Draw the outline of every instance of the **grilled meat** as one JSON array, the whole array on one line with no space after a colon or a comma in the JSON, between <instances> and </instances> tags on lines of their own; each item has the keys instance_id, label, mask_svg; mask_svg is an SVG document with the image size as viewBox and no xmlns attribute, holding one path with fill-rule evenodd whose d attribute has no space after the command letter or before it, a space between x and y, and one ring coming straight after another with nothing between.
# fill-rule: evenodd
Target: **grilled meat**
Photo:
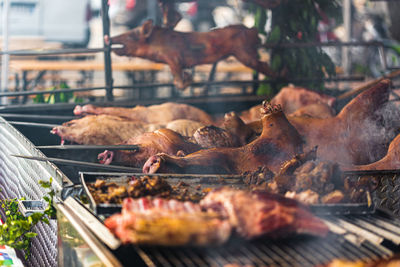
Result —
<instances>
[{"instance_id":1,"label":"grilled meat","mask_svg":"<svg viewBox=\"0 0 400 267\"><path fill-rule=\"evenodd\" d=\"M188 155L184 157L171 156L164 153L158 154L149 158L143 167L143 173L167 172L182 173L232 173L241 174L247 171L255 170L261 166L265 166L274 172L278 171L282 162L289 159L298 153L302 153L302 139L296 130L288 121L280 108L269 104L265 103L264 110L264 115L262 120L263 126L263 131L260 137L248 144L244 146L236 148L221 148L205 149Z\"/></svg>"},{"instance_id":2,"label":"grilled meat","mask_svg":"<svg viewBox=\"0 0 400 267\"><path fill-rule=\"evenodd\" d=\"M174 78L174 83L177 88L182 89L188 86L192 82L192 77L184 69L203 64L211 64L227 57L233 56L245 65L269 76L277 76L277 74L271 70L267 63L260 61L258 57L257 48L260 44L257 30L253 28L250 29L242 25L232 25L222 28L215 29L208 32L180 32L165 28L154 26L151 20L147 20L140 26L132 30L120 35L111 38L112 44L122 44L124 48L113 49L113 52L120 56L138 57L148 59L156 62L168 64Z\"/></svg>"},{"instance_id":3,"label":"grilled meat","mask_svg":"<svg viewBox=\"0 0 400 267\"><path fill-rule=\"evenodd\" d=\"M220 219L218 215L212 213L200 212L200 205L187 202L181 202L169 200L156 199L152 201L143 198L136 200L128 198L124 200L121 214L115 214L105 220L104 223L123 243L127 243L176 246L181 245L203 245L224 243L229 238L231 231L231 227L228 221Z\"/></svg>"},{"instance_id":4,"label":"grilled meat","mask_svg":"<svg viewBox=\"0 0 400 267\"><path fill-rule=\"evenodd\" d=\"M51 133L59 135L63 144L65 140L80 144L107 145L115 145L123 143L130 139L148 132L152 132L162 128L170 128L180 134L185 135L194 131L194 127L203 126L203 124L198 122L187 120L178 120L168 123L167 126L159 124L147 124L137 121L133 121L110 115L90 115L82 118L69 121L60 126L54 127Z\"/></svg>"},{"instance_id":5,"label":"grilled meat","mask_svg":"<svg viewBox=\"0 0 400 267\"><path fill-rule=\"evenodd\" d=\"M123 142L134 136L137 136L145 132L153 131L162 128L162 125L154 124L145 124L141 122L127 120L119 117L108 115L99 115L97 116L89 116L79 119L72 120L52 129L51 133L59 135L62 140L62 144L66 140L79 144L83 144L87 145L91 144L96 145L115 145Z\"/></svg>"},{"instance_id":6,"label":"grilled meat","mask_svg":"<svg viewBox=\"0 0 400 267\"><path fill-rule=\"evenodd\" d=\"M88 184L88 188L96 203L114 203L118 204L122 203L125 197L138 198L148 196L158 197L168 199L173 199L183 201L199 202L206 194L206 188L201 188L201 186L197 188L191 188L191 186L182 183L175 185L170 185L167 181L160 177L153 177L145 176L141 178L132 177L130 181L125 184L119 185L113 182L107 182L98 178L94 184Z\"/></svg>"},{"instance_id":7,"label":"grilled meat","mask_svg":"<svg viewBox=\"0 0 400 267\"><path fill-rule=\"evenodd\" d=\"M97 115L104 114L116 116L128 119L134 121L139 121L145 123L149 123L166 124L172 121L180 119L186 119L201 122L207 124L212 124L213 118L201 109L185 104L167 102L159 105L152 105L147 107L141 106L137 106L133 108L111 107L97 107L90 104L82 106L76 106L74 110L74 115L89 115L87 114Z\"/></svg>"},{"instance_id":8,"label":"grilled meat","mask_svg":"<svg viewBox=\"0 0 400 267\"><path fill-rule=\"evenodd\" d=\"M203 208L209 209L220 213L228 218L232 226L238 234L246 238L252 238L264 235L275 237L297 233L305 233L324 236L328 233L328 228L321 220L315 217L308 211L306 207L294 200L286 198L280 195L270 193L263 191L256 191L250 192L242 190L236 190L228 188L220 188L209 193L200 203Z\"/></svg>"},{"instance_id":9,"label":"grilled meat","mask_svg":"<svg viewBox=\"0 0 400 267\"><path fill-rule=\"evenodd\" d=\"M153 155L162 152L171 155L178 155L182 156L202 149L199 145L186 141L180 134L168 129L160 129L153 132L148 132L132 138L121 144L135 144L140 146L138 150L134 151L105 151L98 155L100 162L104 164L109 164L114 162L128 166L142 167L148 158Z\"/></svg>"}]
</instances>

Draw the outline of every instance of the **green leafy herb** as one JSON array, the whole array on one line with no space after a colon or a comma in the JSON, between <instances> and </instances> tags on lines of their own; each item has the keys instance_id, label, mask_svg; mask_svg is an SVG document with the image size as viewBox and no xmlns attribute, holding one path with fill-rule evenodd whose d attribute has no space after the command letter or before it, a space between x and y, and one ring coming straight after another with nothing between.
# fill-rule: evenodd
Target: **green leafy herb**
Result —
<instances>
[{"instance_id":1,"label":"green leafy herb","mask_svg":"<svg viewBox=\"0 0 400 267\"><path fill-rule=\"evenodd\" d=\"M16 249L24 250L26 259L30 256L31 239L37 236L37 233L31 231L33 227L40 222L43 222L49 225L49 218L55 217L56 211L52 204L53 204L53 198L55 195L55 191L50 188L53 180L51 177L48 182L44 181L39 181L39 184L44 188L51 189L43 199L47 202L47 206L43 213L34 213L26 217L19 211L18 204L18 200L25 200L25 198L0 200L1 207L4 211L6 216L4 224L0 225L0 245L6 245Z\"/></svg>"}]
</instances>

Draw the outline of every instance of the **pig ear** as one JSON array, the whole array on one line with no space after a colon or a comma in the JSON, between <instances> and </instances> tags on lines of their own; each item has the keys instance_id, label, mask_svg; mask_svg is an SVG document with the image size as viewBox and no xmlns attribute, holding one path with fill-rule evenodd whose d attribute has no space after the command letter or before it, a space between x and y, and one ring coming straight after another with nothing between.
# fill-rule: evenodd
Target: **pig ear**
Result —
<instances>
[{"instance_id":1,"label":"pig ear","mask_svg":"<svg viewBox=\"0 0 400 267\"><path fill-rule=\"evenodd\" d=\"M145 39L149 38L152 33L153 29L153 22L152 20L148 20L143 23L140 33L141 34L141 38Z\"/></svg>"}]
</instances>

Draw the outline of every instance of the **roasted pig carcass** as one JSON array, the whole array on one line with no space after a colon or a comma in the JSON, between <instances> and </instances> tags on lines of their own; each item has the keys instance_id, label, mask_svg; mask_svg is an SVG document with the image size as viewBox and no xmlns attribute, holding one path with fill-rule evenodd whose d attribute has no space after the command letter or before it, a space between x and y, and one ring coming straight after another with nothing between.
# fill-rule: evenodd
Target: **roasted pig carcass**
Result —
<instances>
[{"instance_id":1,"label":"roasted pig carcass","mask_svg":"<svg viewBox=\"0 0 400 267\"><path fill-rule=\"evenodd\" d=\"M174 155L183 156L192 153L201 149L199 145L189 142L181 135L169 129L160 129L153 132L148 132L129 139L121 144L126 145L132 144L133 145L139 145L139 149L132 151L106 151L98 155L100 162L104 164L110 164L112 161L127 166L142 167L143 165L149 157L158 153L165 153L169 155Z\"/></svg>"},{"instance_id":2,"label":"roasted pig carcass","mask_svg":"<svg viewBox=\"0 0 400 267\"><path fill-rule=\"evenodd\" d=\"M136 199L126 198L123 203L122 213L113 215L105 220L104 224L124 243L174 246L185 245L202 245L219 244L223 243L230 237L231 231L230 221L221 219L218 214L206 212L202 212L199 204L195 204L190 202L181 202L174 200L168 200L158 199L150 200L146 198Z\"/></svg>"},{"instance_id":3,"label":"roasted pig carcass","mask_svg":"<svg viewBox=\"0 0 400 267\"><path fill-rule=\"evenodd\" d=\"M290 85L289 86L282 88L277 95L272 98L271 103L277 105L281 105L286 116L296 112L296 116L305 115L318 118L327 118L334 114L333 107L337 98L301 87L297 87ZM246 111L243 111L240 116L245 123L260 120L260 111L261 105L257 105Z\"/></svg>"},{"instance_id":4,"label":"roasted pig carcass","mask_svg":"<svg viewBox=\"0 0 400 267\"><path fill-rule=\"evenodd\" d=\"M388 101L390 89L390 80L384 80L356 97L343 108L338 115L332 118L322 119L303 117L287 117L290 122L305 140L305 149L310 149L318 145L318 158L335 162L362 164L373 162L382 157L387 149L387 143L391 140L387 140L390 130L385 128L381 123L377 111Z\"/></svg>"},{"instance_id":5,"label":"roasted pig carcass","mask_svg":"<svg viewBox=\"0 0 400 267\"><path fill-rule=\"evenodd\" d=\"M305 150L309 150L318 145L318 159L347 164L365 164L373 162L383 157L392 138L394 133L393 125L385 124L385 116L389 116L384 111L389 97L391 80L385 79L360 94L345 106L335 117L324 119L308 117L287 116L288 120L305 140ZM258 121L248 124L255 130L261 129L262 121Z\"/></svg>"},{"instance_id":6,"label":"roasted pig carcass","mask_svg":"<svg viewBox=\"0 0 400 267\"><path fill-rule=\"evenodd\" d=\"M244 146L236 148L214 148L201 150L183 157L171 156L164 153L158 154L149 158L142 168L144 173L166 172L181 173L222 173L241 174L247 171L253 171L262 166L265 166L273 172L279 171L280 165L285 161L302 152L302 146L303 142L301 137L296 130L288 121L280 108L265 102L263 110L264 114L262 119L263 131L260 137L248 144Z\"/></svg>"},{"instance_id":7,"label":"roasted pig carcass","mask_svg":"<svg viewBox=\"0 0 400 267\"><path fill-rule=\"evenodd\" d=\"M270 68L267 63L259 60L257 50L260 44L257 28L250 29L242 25L233 25L222 28L215 29L208 32L179 32L166 28L154 26L151 20L147 20L141 26L125 33L111 38L111 44L120 44L124 47L113 49L116 54L122 56L139 57L151 60L156 62L168 64L174 78L175 87L182 89L188 86L192 82L192 77L184 69L203 64L211 64L231 56L235 56L241 63L266 75L271 76L278 76Z\"/></svg>"},{"instance_id":8,"label":"roasted pig carcass","mask_svg":"<svg viewBox=\"0 0 400 267\"><path fill-rule=\"evenodd\" d=\"M201 122L207 124L212 124L213 118L201 109L185 104L167 102L159 105L152 105L147 107L143 106L137 106L133 108L113 107L98 107L90 104L82 106L76 106L74 110L74 115L89 115L87 114L97 115L104 114L116 116L128 119L134 121L139 121L145 123L149 123L166 124L172 121L180 119L186 119Z\"/></svg>"},{"instance_id":9,"label":"roasted pig carcass","mask_svg":"<svg viewBox=\"0 0 400 267\"><path fill-rule=\"evenodd\" d=\"M295 200L289 199L277 194L272 194L265 191L255 191L251 192L242 190L237 190L229 188L220 188L209 193L200 203L203 209L208 209L217 212L228 218L231 225L236 231L240 235L246 238L253 238L265 235L275 237L279 237L296 233L304 233L323 236L328 233L328 228L321 220L316 217L304 206Z\"/></svg>"},{"instance_id":10,"label":"roasted pig carcass","mask_svg":"<svg viewBox=\"0 0 400 267\"><path fill-rule=\"evenodd\" d=\"M194 132L194 128L198 126L203 126L204 124L198 122L187 120L178 120L170 122L166 126L161 124L149 124L137 121L133 121L110 115L91 115L78 119L72 120L52 129L51 133L59 135L62 140L62 144L66 140L77 144L108 145L115 145L123 143L130 139L145 133L154 131L163 128L171 128L179 134L185 135Z\"/></svg>"},{"instance_id":11,"label":"roasted pig carcass","mask_svg":"<svg viewBox=\"0 0 400 267\"><path fill-rule=\"evenodd\" d=\"M100 115L96 116L92 115L78 119L72 120L52 129L51 133L59 135L62 140L62 144L66 140L79 144L83 144L88 145L88 144L99 145L115 145L123 142L134 136L136 136L146 132L154 131L163 127L163 125L155 124L147 124L140 122L127 120L119 117L108 115Z\"/></svg>"}]
</instances>

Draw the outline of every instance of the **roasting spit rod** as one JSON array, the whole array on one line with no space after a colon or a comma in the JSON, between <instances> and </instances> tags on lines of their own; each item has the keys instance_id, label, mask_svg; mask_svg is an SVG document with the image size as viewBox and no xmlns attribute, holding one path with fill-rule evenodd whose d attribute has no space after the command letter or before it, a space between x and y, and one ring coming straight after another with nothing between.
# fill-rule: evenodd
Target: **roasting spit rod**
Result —
<instances>
[{"instance_id":1,"label":"roasting spit rod","mask_svg":"<svg viewBox=\"0 0 400 267\"><path fill-rule=\"evenodd\" d=\"M48 128L52 129L52 128L60 126L61 125L53 124L39 123L31 122L13 121L6 121L9 123L13 125L19 125L28 126L44 128Z\"/></svg>"},{"instance_id":2,"label":"roasting spit rod","mask_svg":"<svg viewBox=\"0 0 400 267\"><path fill-rule=\"evenodd\" d=\"M84 162L72 160L56 158L42 157L33 156L21 155L16 155L12 154L11 156L21 158L32 160L45 161L47 161L60 164L73 166L90 167L109 170L121 171L136 172L141 173L142 171L141 169L121 166L109 165L105 165L97 163Z\"/></svg>"},{"instance_id":3,"label":"roasting spit rod","mask_svg":"<svg viewBox=\"0 0 400 267\"><path fill-rule=\"evenodd\" d=\"M70 150L139 150L141 146L137 145L47 145L45 146L36 146L36 148L41 149L51 149Z\"/></svg>"}]
</instances>

